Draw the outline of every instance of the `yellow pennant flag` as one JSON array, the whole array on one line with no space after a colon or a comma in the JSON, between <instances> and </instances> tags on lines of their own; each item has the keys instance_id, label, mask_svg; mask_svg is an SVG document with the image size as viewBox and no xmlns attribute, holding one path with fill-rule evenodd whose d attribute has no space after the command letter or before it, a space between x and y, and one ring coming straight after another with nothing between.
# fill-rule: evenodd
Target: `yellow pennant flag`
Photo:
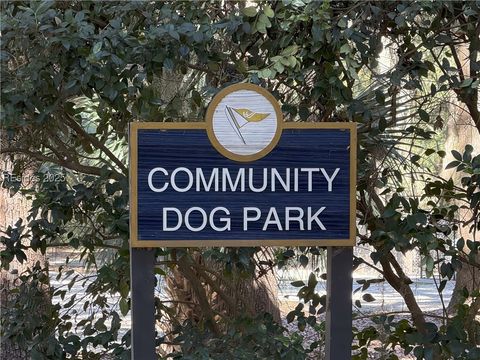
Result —
<instances>
[{"instance_id":1,"label":"yellow pennant flag","mask_svg":"<svg viewBox=\"0 0 480 360\"><path fill-rule=\"evenodd\" d=\"M230 106L225 106L225 111L228 119L233 129L243 143L246 144L246 141L242 133L241 128L251 122L260 122L266 118L271 114L267 113L256 113L248 109L244 108L237 108L239 109L228 107ZM238 120L234 113L241 115Z\"/></svg>"},{"instance_id":2,"label":"yellow pennant flag","mask_svg":"<svg viewBox=\"0 0 480 360\"><path fill-rule=\"evenodd\" d=\"M258 122L263 120L271 114L268 113L257 113L245 108L235 109L237 108L232 108L232 109L248 122Z\"/></svg>"}]
</instances>

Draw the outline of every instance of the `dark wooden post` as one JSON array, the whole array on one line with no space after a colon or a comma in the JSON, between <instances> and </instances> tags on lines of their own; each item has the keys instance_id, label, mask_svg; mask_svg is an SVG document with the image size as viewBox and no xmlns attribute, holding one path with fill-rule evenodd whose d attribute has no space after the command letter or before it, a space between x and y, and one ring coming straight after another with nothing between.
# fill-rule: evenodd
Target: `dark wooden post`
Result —
<instances>
[{"instance_id":1,"label":"dark wooden post","mask_svg":"<svg viewBox=\"0 0 480 360\"><path fill-rule=\"evenodd\" d=\"M353 247L329 247L327 251L327 298L326 321L326 360L351 360L352 330L352 277L353 255Z\"/></svg>"},{"instance_id":2,"label":"dark wooden post","mask_svg":"<svg viewBox=\"0 0 480 360\"><path fill-rule=\"evenodd\" d=\"M155 351L155 320L154 291L155 279L154 275L155 253L155 249L131 248L131 298L132 304L131 308L132 324L131 336L132 342L132 360L156 360L157 358Z\"/></svg>"}]
</instances>

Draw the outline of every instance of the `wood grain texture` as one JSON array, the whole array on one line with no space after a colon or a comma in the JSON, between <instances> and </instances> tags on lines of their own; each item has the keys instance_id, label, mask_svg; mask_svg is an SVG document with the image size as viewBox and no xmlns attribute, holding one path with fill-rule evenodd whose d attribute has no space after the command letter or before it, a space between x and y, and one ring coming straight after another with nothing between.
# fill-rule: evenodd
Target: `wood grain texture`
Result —
<instances>
[{"instance_id":1,"label":"wood grain texture","mask_svg":"<svg viewBox=\"0 0 480 360\"><path fill-rule=\"evenodd\" d=\"M285 124L282 136L276 147L262 159L248 163L233 162L214 150L200 122L190 128L183 123L177 130L171 125L165 128L159 123L156 127L150 123L137 123L131 130L131 243L133 247L188 246L226 246L291 245L352 246L355 242L355 161L356 139L355 123L326 123L322 124L294 123ZM317 173L313 174L317 179L311 192L306 191L306 175L299 179L299 192L278 190L255 193L247 188L245 192L217 191L209 192L195 191L195 186L189 191L180 193L169 189L158 194L150 190L147 183L148 173L154 167L163 167L170 173L178 167L186 167L194 172L196 168L201 168L207 179L213 168L228 169L234 176L241 168L254 170L253 184L260 187L263 182L263 169L270 171L273 167L283 174L286 168L324 168L330 175L338 166L340 170L334 181L332 193L327 191L327 182ZM193 206L203 208L207 213L218 205L230 209L231 227L230 231L214 232L208 225L202 232L192 232L184 226L174 232L162 232L162 208L167 207L176 207L183 213ZM269 226L266 231L262 231L266 214L271 207L276 207L280 219L284 218L286 206L317 209L321 207L327 207L320 217L327 230L302 230L293 222L289 231L280 231L274 226ZM257 206L264 214L258 223L252 223L247 232L243 228L243 207ZM181 173L177 179L178 187L185 187L188 183L188 177ZM195 226L199 224L200 216L193 216L190 221ZM164 182L163 175L153 181Z\"/></svg>"}]
</instances>

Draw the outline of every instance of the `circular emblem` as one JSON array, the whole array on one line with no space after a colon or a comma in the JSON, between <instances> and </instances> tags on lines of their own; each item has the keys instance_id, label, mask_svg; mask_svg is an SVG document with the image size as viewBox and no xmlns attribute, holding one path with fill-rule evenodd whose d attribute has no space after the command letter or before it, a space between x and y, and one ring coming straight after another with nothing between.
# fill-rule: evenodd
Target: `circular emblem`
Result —
<instances>
[{"instance_id":1,"label":"circular emblem","mask_svg":"<svg viewBox=\"0 0 480 360\"><path fill-rule=\"evenodd\" d=\"M223 155L228 158L237 161L245 162L257 160L268 154L276 145L280 137L282 129L282 113L279 105L275 98L267 90L252 84L235 84L220 91L214 98L208 108L206 116L207 132L212 145Z\"/></svg>"}]
</instances>

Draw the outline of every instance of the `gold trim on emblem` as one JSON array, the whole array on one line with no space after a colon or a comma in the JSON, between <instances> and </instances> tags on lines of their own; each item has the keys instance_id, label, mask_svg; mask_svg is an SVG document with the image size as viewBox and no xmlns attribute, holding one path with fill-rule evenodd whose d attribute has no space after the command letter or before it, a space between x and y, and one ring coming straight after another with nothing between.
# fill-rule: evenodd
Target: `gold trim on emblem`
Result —
<instances>
[{"instance_id":1,"label":"gold trim on emblem","mask_svg":"<svg viewBox=\"0 0 480 360\"><path fill-rule=\"evenodd\" d=\"M265 156L273 150L280 139L283 128L283 116L280 105L274 96L266 90L256 85L247 83L241 83L229 86L221 90L212 100L208 107L205 118L207 133L209 139L215 149L222 155L232 160L240 162L249 162L257 160ZM268 100L274 108L277 125L275 133L269 144L260 151L256 153L248 155L240 155L226 149L220 142L215 134L213 127L213 118L215 111L219 104L227 95L240 90L252 91L257 93ZM247 107L250 105L246 103L244 108L238 108L226 107L228 112L227 116L231 118L233 129L245 145L245 140L242 135L240 129L241 127L236 119L241 118L248 122L257 122L262 120L270 114L255 113Z\"/></svg>"}]
</instances>

